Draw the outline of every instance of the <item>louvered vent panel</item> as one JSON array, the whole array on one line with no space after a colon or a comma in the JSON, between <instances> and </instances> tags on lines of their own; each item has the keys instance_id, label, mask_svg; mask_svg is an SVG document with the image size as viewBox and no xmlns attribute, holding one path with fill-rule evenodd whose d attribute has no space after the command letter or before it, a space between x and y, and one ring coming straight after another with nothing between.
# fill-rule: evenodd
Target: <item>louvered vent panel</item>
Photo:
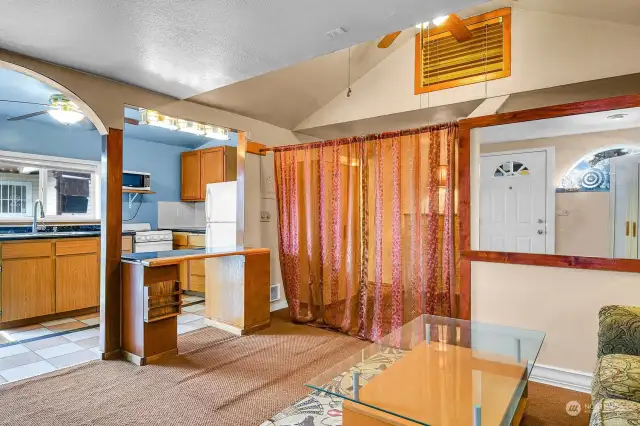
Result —
<instances>
[{"instance_id":1,"label":"louvered vent panel","mask_svg":"<svg viewBox=\"0 0 640 426\"><path fill-rule=\"evenodd\" d=\"M425 87L458 80L470 77L481 76L492 72L503 71L505 66L504 37L503 19L499 19L480 25L475 28L470 28L473 36L470 40L460 43L453 36L449 35L435 39L429 40L427 34L424 34L423 71L422 85Z\"/></svg>"}]
</instances>

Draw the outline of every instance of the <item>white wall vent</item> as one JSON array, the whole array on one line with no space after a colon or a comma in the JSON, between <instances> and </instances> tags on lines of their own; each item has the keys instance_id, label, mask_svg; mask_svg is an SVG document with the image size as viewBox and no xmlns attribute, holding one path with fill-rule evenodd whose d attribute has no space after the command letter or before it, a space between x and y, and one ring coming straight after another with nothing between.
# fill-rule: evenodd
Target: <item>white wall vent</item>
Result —
<instances>
[{"instance_id":1,"label":"white wall vent","mask_svg":"<svg viewBox=\"0 0 640 426\"><path fill-rule=\"evenodd\" d=\"M270 288L270 302L272 302L280 300L281 296L280 291L280 285L276 284L277 285L271 285Z\"/></svg>"}]
</instances>

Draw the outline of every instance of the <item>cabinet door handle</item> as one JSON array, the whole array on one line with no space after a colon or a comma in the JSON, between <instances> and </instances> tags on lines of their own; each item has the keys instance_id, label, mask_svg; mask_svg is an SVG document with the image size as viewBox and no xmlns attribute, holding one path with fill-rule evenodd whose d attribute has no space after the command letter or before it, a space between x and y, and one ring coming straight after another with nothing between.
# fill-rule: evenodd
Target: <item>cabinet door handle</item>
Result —
<instances>
[{"instance_id":1,"label":"cabinet door handle","mask_svg":"<svg viewBox=\"0 0 640 426\"><path fill-rule=\"evenodd\" d=\"M635 238L637 235L637 222L633 222L633 237Z\"/></svg>"},{"instance_id":2,"label":"cabinet door handle","mask_svg":"<svg viewBox=\"0 0 640 426\"><path fill-rule=\"evenodd\" d=\"M625 234L627 236L629 236L629 228L630 222L628 221L626 221Z\"/></svg>"}]
</instances>

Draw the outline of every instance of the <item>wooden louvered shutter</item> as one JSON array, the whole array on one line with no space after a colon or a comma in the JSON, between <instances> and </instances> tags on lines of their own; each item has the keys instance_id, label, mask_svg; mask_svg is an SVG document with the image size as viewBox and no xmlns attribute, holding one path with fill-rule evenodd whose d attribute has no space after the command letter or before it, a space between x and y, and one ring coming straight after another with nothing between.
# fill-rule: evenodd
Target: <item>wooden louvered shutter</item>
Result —
<instances>
[{"instance_id":1,"label":"wooden louvered shutter","mask_svg":"<svg viewBox=\"0 0 640 426\"><path fill-rule=\"evenodd\" d=\"M448 88L508 77L511 73L510 36L510 9L502 9L491 13L470 18L463 21L471 31L473 35L470 40L460 43L447 31L437 29L429 33L424 30L423 37L423 52L420 51L420 35L416 35L416 94L440 90Z\"/></svg>"}]
</instances>

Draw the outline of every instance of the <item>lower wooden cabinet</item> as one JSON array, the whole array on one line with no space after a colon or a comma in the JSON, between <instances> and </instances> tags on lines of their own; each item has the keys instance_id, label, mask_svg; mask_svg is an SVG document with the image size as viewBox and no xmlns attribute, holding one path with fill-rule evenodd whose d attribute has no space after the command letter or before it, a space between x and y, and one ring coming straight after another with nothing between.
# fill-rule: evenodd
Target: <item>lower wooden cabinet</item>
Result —
<instances>
[{"instance_id":1,"label":"lower wooden cabinet","mask_svg":"<svg viewBox=\"0 0 640 426\"><path fill-rule=\"evenodd\" d=\"M100 280L99 276L100 254L100 238L76 238L32 241L28 242L6 242L2 244L2 271L1 275L2 315L2 322L13 321L99 306Z\"/></svg>"},{"instance_id":2,"label":"lower wooden cabinet","mask_svg":"<svg viewBox=\"0 0 640 426\"><path fill-rule=\"evenodd\" d=\"M205 292L205 273L204 260L196 260L183 263L179 265L179 274L182 291ZM184 232L174 232L173 247L175 250L179 250L205 247L205 235L201 234L196 234Z\"/></svg>"},{"instance_id":3,"label":"lower wooden cabinet","mask_svg":"<svg viewBox=\"0 0 640 426\"><path fill-rule=\"evenodd\" d=\"M99 256L97 252L92 254L87 254L60 256L56 257L56 283L55 287L56 299L56 312L62 312L90 307L99 305L100 290L99 285Z\"/></svg>"},{"instance_id":4,"label":"lower wooden cabinet","mask_svg":"<svg viewBox=\"0 0 640 426\"><path fill-rule=\"evenodd\" d=\"M55 291L53 283L54 267L51 257L43 257L39 258L21 258L4 260L2 264L2 321L11 321L46 315L55 313Z\"/></svg>"}]
</instances>

